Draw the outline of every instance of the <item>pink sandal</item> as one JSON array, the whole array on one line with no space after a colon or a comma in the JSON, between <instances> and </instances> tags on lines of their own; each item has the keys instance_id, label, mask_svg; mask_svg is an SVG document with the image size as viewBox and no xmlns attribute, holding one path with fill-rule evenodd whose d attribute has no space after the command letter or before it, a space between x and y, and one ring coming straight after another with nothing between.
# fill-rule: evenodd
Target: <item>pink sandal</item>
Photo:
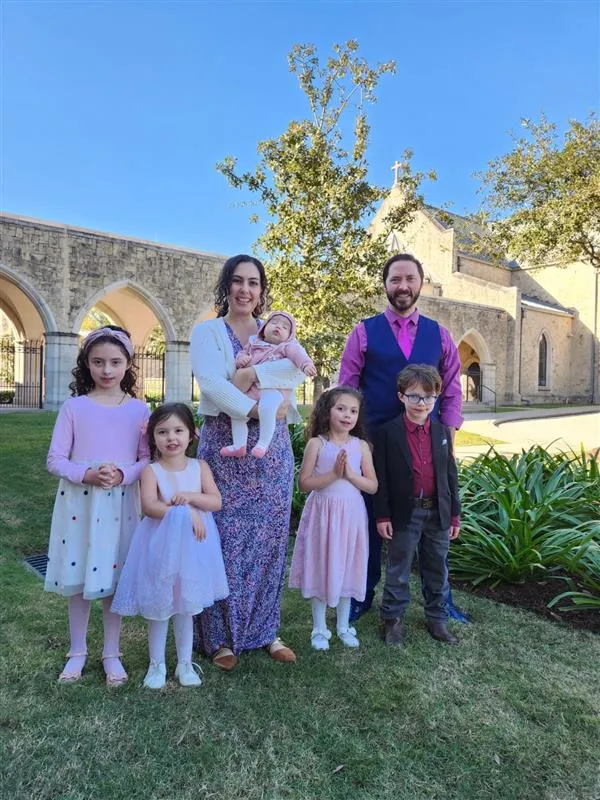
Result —
<instances>
[{"instance_id":1,"label":"pink sandal","mask_svg":"<svg viewBox=\"0 0 600 800\"><path fill-rule=\"evenodd\" d=\"M128 675L125 673L121 675L115 673L107 672L105 668L106 682L107 687L119 687L124 685L128 680ZM122 656L121 651L120 653L103 655L102 658L103 665L107 659L115 658L120 660Z\"/></svg>"},{"instance_id":2,"label":"pink sandal","mask_svg":"<svg viewBox=\"0 0 600 800\"><path fill-rule=\"evenodd\" d=\"M65 667L59 676L58 681L60 683L74 683L82 678L82 672L85 662L79 669L66 672L66 664ZM67 658L73 658L80 657L87 658L87 651L85 652L68 652L66 655Z\"/></svg>"}]
</instances>

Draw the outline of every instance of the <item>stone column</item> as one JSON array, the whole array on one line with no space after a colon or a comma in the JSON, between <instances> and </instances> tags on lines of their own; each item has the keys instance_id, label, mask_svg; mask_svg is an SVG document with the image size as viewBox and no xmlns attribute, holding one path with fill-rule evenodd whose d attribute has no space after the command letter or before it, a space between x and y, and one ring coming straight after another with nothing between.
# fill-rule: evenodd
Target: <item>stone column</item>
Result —
<instances>
[{"instance_id":1,"label":"stone column","mask_svg":"<svg viewBox=\"0 0 600 800\"><path fill-rule=\"evenodd\" d=\"M79 348L79 336L73 333L59 332L45 332L45 390L44 409L57 410L70 395L69 384L73 379L72 371L76 364L76 360Z\"/></svg>"},{"instance_id":2,"label":"stone column","mask_svg":"<svg viewBox=\"0 0 600 800\"><path fill-rule=\"evenodd\" d=\"M497 391L496 386L496 363L480 363L481 375L481 400L484 405L493 405L495 401L497 405L501 404L500 399L493 393Z\"/></svg>"},{"instance_id":3,"label":"stone column","mask_svg":"<svg viewBox=\"0 0 600 800\"><path fill-rule=\"evenodd\" d=\"M508 314L508 336L506 346L505 400L510 404L521 404L521 399L520 387L521 379L522 358L521 347L523 310L521 304L521 293L516 287L512 287L513 297L513 302L506 306L506 310ZM504 402L504 398L499 397L499 402Z\"/></svg>"},{"instance_id":4,"label":"stone column","mask_svg":"<svg viewBox=\"0 0 600 800\"><path fill-rule=\"evenodd\" d=\"M190 403L192 399L192 373L189 355L189 341L167 341L165 355L165 402L177 402Z\"/></svg>"}]
</instances>

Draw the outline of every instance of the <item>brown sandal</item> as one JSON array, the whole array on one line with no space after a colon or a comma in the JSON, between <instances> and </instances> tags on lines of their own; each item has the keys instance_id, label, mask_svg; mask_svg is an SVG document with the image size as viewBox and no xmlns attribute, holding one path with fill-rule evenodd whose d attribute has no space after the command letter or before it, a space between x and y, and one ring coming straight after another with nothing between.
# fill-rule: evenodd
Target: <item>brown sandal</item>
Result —
<instances>
[{"instance_id":1,"label":"brown sandal","mask_svg":"<svg viewBox=\"0 0 600 800\"><path fill-rule=\"evenodd\" d=\"M226 647L221 647L212 655L212 663L221 670L229 672L232 671L238 662L238 659L230 648Z\"/></svg>"},{"instance_id":2,"label":"brown sandal","mask_svg":"<svg viewBox=\"0 0 600 800\"><path fill-rule=\"evenodd\" d=\"M291 663L296 661L296 656L292 649L288 647L277 637L272 643L265 648L272 659L282 663Z\"/></svg>"}]
</instances>

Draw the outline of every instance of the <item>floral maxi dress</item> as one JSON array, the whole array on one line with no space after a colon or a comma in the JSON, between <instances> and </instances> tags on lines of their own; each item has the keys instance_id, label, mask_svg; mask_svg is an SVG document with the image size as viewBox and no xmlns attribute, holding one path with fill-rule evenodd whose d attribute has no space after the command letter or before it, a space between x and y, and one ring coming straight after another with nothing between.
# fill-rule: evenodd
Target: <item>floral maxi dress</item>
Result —
<instances>
[{"instance_id":1,"label":"floral maxi dress","mask_svg":"<svg viewBox=\"0 0 600 800\"><path fill-rule=\"evenodd\" d=\"M222 497L222 510L213 515L221 537L221 544L230 595L195 618L195 646L209 656L222 646L230 646L235 654L270 644L276 638L280 623L280 610L285 569L293 486L294 461L286 420L278 421L272 442L265 457L222 458L219 451L222 447L231 443L231 425L228 415L222 414L216 417L206 417L197 454L209 464ZM259 425L257 421L249 420L248 453L258 440ZM235 357L243 347L229 326L228 331Z\"/></svg>"}]
</instances>

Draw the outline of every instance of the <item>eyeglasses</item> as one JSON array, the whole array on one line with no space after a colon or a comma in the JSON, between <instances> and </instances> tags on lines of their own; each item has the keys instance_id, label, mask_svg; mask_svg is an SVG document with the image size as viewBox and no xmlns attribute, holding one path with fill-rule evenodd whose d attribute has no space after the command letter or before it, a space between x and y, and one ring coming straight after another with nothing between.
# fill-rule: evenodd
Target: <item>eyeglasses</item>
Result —
<instances>
[{"instance_id":1,"label":"eyeglasses","mask_svg":"<svg viewBox=\"0 0 600 800\"><path fill-rule=\"evenodd\" d=\"M403 394L404 398L412 405L419 405L421 401L427 406L431 406L435 404L438 395L427 395L425 396L417 394L411 393L409 394Z\"/></svg>"}]
</instances>

